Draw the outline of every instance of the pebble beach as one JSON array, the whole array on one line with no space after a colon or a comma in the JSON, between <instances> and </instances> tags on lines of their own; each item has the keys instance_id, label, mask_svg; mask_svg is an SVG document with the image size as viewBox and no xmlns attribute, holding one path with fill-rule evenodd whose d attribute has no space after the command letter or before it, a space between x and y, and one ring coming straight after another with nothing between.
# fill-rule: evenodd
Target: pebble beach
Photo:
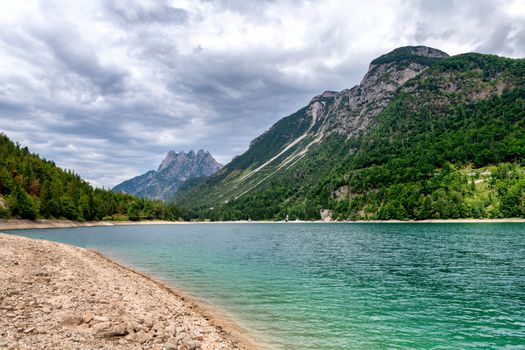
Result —
<instances>
[{"instance_id":1,"label":"pebble beach","mask_svg":"<svg viewBox=\"0 0 525 350\"><path fill-rule=\"evenodd\" d=\"M248 349L257 348L247 339L243 339L242 333L210 315L193 302L161 283L111 261L94 251L57 243L4 234L0 234L0 349L193 349Z\"/></svg>"}]
</instances>

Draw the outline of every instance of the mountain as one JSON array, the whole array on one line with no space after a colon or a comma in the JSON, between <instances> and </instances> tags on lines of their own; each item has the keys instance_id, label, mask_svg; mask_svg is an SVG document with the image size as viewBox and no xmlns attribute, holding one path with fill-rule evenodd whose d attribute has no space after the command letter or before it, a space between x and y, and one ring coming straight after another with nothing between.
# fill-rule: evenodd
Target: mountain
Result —
<instances>
[{"instance_id":1,"label":"mountain","mask_svg":"<svg viewBox=\"0 0 525 350\"><path fill-rule=\"evenodd\" d=\"M282 219L288 214L290 218L311 219L407 219L516 216L525 215L523 192L524 185L523 164L525 153L524 111L525 61L472 53L450 57L442 51L422 46L399 48L372 61L368 71L359 85L339 92L327 91L313 98L307 106L277 122L267 131L251 142L249 149L206 180L178 192L175 198L177 203L191 210L194 217L217 219Z\"/></svg>"},{"instance_id":2,"label":"mountain","mask_svg":"<svg viewBox=\"0 0 525 350\"><path fill-rule=\"evenodd\" d=\"M0 133L0 219L20 218L25 219L65 219L83 221L87 220L128 219L135 220L144 219L153 219L174 220L179 219L180 213L176 206L165 204L159 201L142 200L126 194L114 193L110 191L93 187L70 170L64 170L58 167L51 161L46 160L30 152L27 147L23 147L13 142L6 136Z\"/></svg>"},{"instance_id":3,"label":"mountain","mask_svg":"<svg viewBox=\"0 0 525 350\"><path fill-rule=\"evenodd\" d=\"M123 182L112 189L113 192L121 192L131 194L143 198L169 200L185 182L191 179L206 177L216 173L222 166L212 156L208 151L200 150L196 153L192 150L188 152L189 153L169 151L157 170L151 170L144 174Z\"/></svg>"}]
</instances>

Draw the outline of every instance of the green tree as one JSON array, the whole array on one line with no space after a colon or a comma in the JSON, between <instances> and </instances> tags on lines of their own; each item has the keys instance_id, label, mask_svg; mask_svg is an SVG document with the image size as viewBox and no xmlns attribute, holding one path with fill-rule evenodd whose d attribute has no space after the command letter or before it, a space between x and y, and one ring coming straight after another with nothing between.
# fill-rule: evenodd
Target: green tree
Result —
<instances>
[{"instance_id":1,"label":"green tree","mask_svg":"<svg viewBox=\"0 0 525 350\"><path fill-rule=\"evenodd\" d=\"M141 218L141 206L139 202L140 201L132 201L128 207L128 211L127 212L129 220L134 221L139 221Z\"/></svg>"},{"instance_id":2,"label":"green tree","mask_svg":"<svg viewBox=\"0 0 525 350\"><path fill-rule=\"evenodd\" d=\"M34 204L30 196L20 186L16 185L12 193L8 197L7 202L12 215L16 216L22 219L27 219L32 220L36 219L36 213Z\"/></svg>"}]
</instances>

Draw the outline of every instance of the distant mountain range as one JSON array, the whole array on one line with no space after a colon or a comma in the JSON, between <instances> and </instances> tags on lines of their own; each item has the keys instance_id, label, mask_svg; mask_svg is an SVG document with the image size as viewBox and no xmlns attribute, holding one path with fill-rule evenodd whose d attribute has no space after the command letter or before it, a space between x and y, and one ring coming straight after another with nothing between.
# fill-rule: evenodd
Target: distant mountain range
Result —
<instances>
[{"instance_id":1,"label":"distant mountain range","mask_svg":"<svg viewBox=\"0 0 525 350\"><path fill-rule=\"evenodd\" d=\"M123 182L112 189L113 192L122 192L143 198L169 200L186 181L209 176L217 172L222 166L212 156L209 152L201 149L197 152L192 150L187 153L181 152L169 151L157 170L151 170L146 173Z\"/></svg>"},{"instance_id":2,"label":"distant mountain range","mask_svg":"<svg viewBox=\"0 0 525 350\"><path fill-rule=\"evenodd\" d=\"M192 211L194 218L209 218L219 220L244 219L284 219L287 215L292 219L412 219L525 216L525 177L523 168L525 155L525 60L472 53L450 57L442 51L424 46L398 48L372 61L368 71L359 85L339 92L327 91L313 98L307 106L280 120L267 131L251 142L249 149L207 179L178 192L175 197L176 203Z\"/></svg>"}]
</instances>

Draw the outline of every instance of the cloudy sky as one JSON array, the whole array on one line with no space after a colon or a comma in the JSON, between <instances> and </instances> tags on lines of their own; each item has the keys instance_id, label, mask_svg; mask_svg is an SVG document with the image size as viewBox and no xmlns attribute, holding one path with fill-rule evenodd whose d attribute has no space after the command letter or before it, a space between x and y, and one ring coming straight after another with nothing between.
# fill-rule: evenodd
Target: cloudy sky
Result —
<instances>
[{"instance_id":1,"label":"cloudy sky","mask_svg":"<svg viewBox=\"0 0 525 350\"><path fill-rule=\"evenodd\" d=\"M148 170L156 168L168 150L208 149L223 164L247 149L249 142L278 120L305 105L314 96L326 90L339 90L351 87L360 81L372 59L399 46L410 45L427 45L455 54L472 51L516 57L525 57L525 0L469 0L299 1L212 1L171 1L21 0L0 2L0 131L60 166L74 170L94 185L109 187Z\"/></svg>"}]
</instances>

